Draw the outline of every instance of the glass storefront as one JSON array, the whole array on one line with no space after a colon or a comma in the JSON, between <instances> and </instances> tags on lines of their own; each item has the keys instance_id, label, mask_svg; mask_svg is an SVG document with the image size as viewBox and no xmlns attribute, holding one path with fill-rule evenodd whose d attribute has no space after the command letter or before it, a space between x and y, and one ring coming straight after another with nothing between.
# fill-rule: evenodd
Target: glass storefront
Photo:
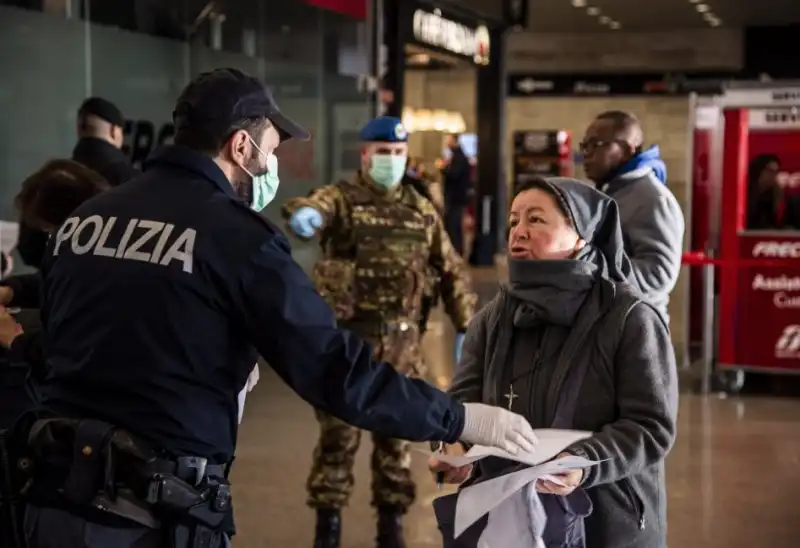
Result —
<instances>
[{"instance_id":1,"label":"glass storefront","mask_svg":"<svg viewBox=\"0 0 800 548\"><path fill-rule=\"evenodd\" d=\"M367 72L368 32L365 22L316 7L306 0L113 0L0 0L0 179L0 219L15 219L12 200L24 178L50 158L69 157L76 140L76 109L87 96L99 96L114 102L126 116L126 152L139 165L149 152L172 138L171 113L181 89L198 73L221 67L234 67L257 76L271 86L282 110L309 129L313 136L310 142L289 142L279 149L281 186L277 198L265 214L276 221L282 203L358 168L357 132L370 115L369 97L358 89L359 75ZM312 253L313 244L297 245L301 252Z\"/></svg>"}]
</instances>

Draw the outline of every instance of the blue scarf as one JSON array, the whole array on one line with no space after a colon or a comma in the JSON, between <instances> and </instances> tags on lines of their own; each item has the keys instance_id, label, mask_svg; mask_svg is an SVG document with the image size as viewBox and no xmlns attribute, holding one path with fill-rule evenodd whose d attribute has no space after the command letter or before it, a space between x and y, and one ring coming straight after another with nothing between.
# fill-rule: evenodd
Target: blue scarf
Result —
<instances>
[{"instance_id":1,"label":"blue scarf","mask_svg":"<svg viewBox=\"0 0 800 548\"><path fill-rule=\"evenodd\" d=\"M656 178L664 184L667 182L667 171L666 166L660 155L660 151L659 146L655 145L636 155L618 169L613 176L618 177L625 174L645 167L651 168Z\"/></svg>"}]
</instances>

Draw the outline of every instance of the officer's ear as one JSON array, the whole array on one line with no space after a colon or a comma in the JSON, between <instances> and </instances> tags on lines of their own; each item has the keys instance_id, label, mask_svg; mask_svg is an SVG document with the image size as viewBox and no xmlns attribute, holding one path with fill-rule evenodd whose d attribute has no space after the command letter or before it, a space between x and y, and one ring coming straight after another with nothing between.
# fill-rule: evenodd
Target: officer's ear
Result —
<instances>
[{"instance_id":1,"label":"officer's ear","mask_svg":"<svg viewBox=\"0 0 800 548\"><path fill-rule=\"evenodd\" d=\"M244 130L236 130L226 144L227 154L232 162L238 165L245 164L249 159L251 155L251 145L248 133Z\"/></svg>"}]
</instances>

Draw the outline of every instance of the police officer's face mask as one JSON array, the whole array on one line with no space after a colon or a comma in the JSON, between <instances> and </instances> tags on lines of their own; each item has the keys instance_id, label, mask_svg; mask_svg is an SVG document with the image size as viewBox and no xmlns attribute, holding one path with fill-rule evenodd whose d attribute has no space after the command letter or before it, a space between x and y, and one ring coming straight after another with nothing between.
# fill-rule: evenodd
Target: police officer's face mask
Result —
<instances>
[{"instance_id":1,"label":"police officer's face mask","mask_svg":"<svg viewBox=\"0 0 800 548\"><path fill-rule=\"evenodd\" d=\"M277 157L273 154L265 154L251 138L251 142L254 148L257 153L250 163L255 166L260 166L259 160L262 155L266 157L266 164L265 168L255 167L249 169L241 165L243 170L251 179L249 191L245 197L249 202L250 207L253 211L260 212L275 198L279 186L278 167L278 162Z\"/></svg>"},{"instance_id":2,"label":"police officer's face mask","mask_svg":"<svg viewBox=\"0 0 800 548\"><path fill-rule=\"evenodd\" d=\"M387 188L391 188L400 182L405 173L408 159L407 155L377 154L371 155L369 174L373 181L380 186Z\"/></svg>"}]
</instances>

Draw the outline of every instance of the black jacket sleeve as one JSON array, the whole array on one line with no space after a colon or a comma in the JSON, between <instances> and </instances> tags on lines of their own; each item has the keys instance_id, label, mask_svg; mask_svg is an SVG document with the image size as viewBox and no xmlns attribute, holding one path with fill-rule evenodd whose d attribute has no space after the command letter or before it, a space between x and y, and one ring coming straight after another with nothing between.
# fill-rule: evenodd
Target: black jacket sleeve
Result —
<instances>
[{"instance_id":1,"label":"black jacket sleeve","mask_svg":"<svg viewBox=\"0 0 800 548\"><path fill-rule=\"evenodd\" d=\"M47 365L42 348L42 343L41 330L38 329L30 332L25 332L16 337L13 341L9 350L9 356L11 360L17 363L24 363L29 367L34 378L37 382L42 383L46 378L48 371Z\"/></svg>"},{"instance_id":2,"label":"black jacket sleeve","mask_svg":"<svg viewBox=\"0 0 800 548\"><path fill-rule=\"evenodd\" d=\"M241 293L239 299L245 324L258 351L287 384L315 408L325 411L354 426L373 431L384 437L418 441L439 440L451 443L460 437L464 424L464 409L462 404L423 380L406 378L384 363L376 363L372 360L370 347L350 332L337 327L334 315L306 275L291 257L288 243L283 235L274 235L256 252L245 267L240 283Z\"/></svg>"},{"instance_id":3,"label":"black jacket sleeve","mask_svg":"<svg viewBox=\"0 0 800 548\"><path fill-rule=\"evenodd\" d=\"M37 273L12 276L0 281L0 285L8 286L13 290L14 294L13 298L9 305L14 307L25 308L39 308L41 299L41 276Z\"/></svg>"}]
</instances>

